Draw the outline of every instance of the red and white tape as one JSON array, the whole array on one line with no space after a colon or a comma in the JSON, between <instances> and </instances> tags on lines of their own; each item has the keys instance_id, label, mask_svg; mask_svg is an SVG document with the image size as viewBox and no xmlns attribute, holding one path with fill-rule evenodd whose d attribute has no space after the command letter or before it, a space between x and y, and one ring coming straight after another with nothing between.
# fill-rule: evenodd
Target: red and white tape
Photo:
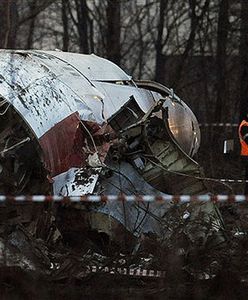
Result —
<instances>
[{"instance_id":1,"label":"red and white tape","mask_svg":"<svg viewBox=\"0 0 248 300\"><path fill-rule=\"evenodd\" d=\"M199 126L202 127L237 127L240 125L236 123L200 123Z\"/></svg>"},{"instance_id":2,"label":"red and white tape","mask_svg":"<svg viewBox=\"0 0 248 300\"><path fill-rule=\"evenodd\" d=\"M248 180L238 179L219 179L220 182L236 183L238 184L247 183L248 181Z\"/></svg>"},{"instance_id":3,"label":"red and white tape","mask_svg":"<svg viewBox=\"0 0 248 300\"><path fill-rule=\"evenodd\" d=\"M203 195L192 195L194 196L186 195L165 195L161 196L147 195L132 195L128 196L124 195L94 195L76 196L72 196L66 197L53 195L53 196L38 195L28 196L14 196L0 195L0 203L5 201L14 202L61 202L65 203L74 202L78 203L81 202L112 202L116 201L133 202L152 202L163 203L167 202L176 203L201 202L215 202L213 203L222 202L248 202L248 195L210 195L207 194Z\"/></svg>"}]
</instances>

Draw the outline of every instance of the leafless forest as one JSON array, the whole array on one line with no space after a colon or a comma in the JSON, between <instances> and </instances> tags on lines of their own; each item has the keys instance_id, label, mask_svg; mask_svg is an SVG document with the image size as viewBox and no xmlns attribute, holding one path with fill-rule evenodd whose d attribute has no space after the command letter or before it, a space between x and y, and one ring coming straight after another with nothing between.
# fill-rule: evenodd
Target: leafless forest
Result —
<instances>
[{"instance_id":1,"label":"leafless forest","mask_svg":"<svg viewBox=\"0 0 248 300\"><path fill-rule=\"evenodd\" d=\"M12 1L2 0L0 6L1 22L0 43L1 48L24 49L57 49L88 54L93 53L111 60L119 65L136 78L142 78L153 79L174 88L180 95L186 99L201 122L234 122L239 120L239 106L241 95L246 95L246 88L239 84L246 81L247 30L247 1L224 0L220 1L206 0L185 0L181 1L161 0L123 0L119 1L95 0L20 0Z\"/></svg>"},{"instance_id":2,"label":"leafless forest","mask_svg":"<svg viewBox=\"0 0 248 300\"><path fill-rule=\"evenodd\" d=\"M201 148L195 159L203 166L206 177L214 179L242 179L244 175L239 155L239 144L236 126L248 110L248 0L28 0L0 0L0 48L11 49L27 49L58 50L88 54L92 53L108 59L117 64L136 79L142 78L157 81L173 89L191 108L201 125ZM97 237L93 249L90 237L78 237L84 229L76 221L80 216L80 212L71 207L49 207L45 205L37 208L31 207L29 216L23 215L25 220L19 220L13 207L7 207L8 211L0 209L0 243L5 236L10 242L13 226L12 220L17 218L19 224L15 232L18 240L28 242L28 246L23 251L30 251L38 269L48 269L52 278L27 272L15 267L9 268L1 267L0 276L0 288L3 292L3 299L79 299L92 296L92 287L97 286L94 297L116 299L246 299L248 290L247 267L247 207L243 205L221 205L220 210L226 226L224 232L226 243L218 245L211 241L212 231L201 221L197 220L193 227L201 226L206 231L207 241L191 239L189 232L192 228L184 218L184 208L180 211L172 209L170 223L163 225L174 233L168 237L166 241L159 242L151 237L142 241L141 250L136 256L130 256L128 250L120 257L120 250L115 243L106 245L104 238ZM166 278L159 280L132 279L126 281L120 276L107 276L83 277L79 267L87 263L110 267L123 259L128 266L145 263L138 260L142 257L149 257L148 269L167 269ZM234 151L227 156L223 155L223 143L225 139L234 139ZM243 194L243 183L229 183L233 194ZM63 268L56 272L56 268L49 270L50 263L49 259L60 261ZM102 256L88 258L88 249L96 252L100 250ZM55 223L53 216L55 209L60 214ZM57 229L63 240L54 237ZM229 123L235 126L217 126L221 123ZM59 222L63 219L69 223ZM25 211L26 206L19 208ZM184 252L178 254L181 248ZM119 288L113 290L113 285Z\"/></svg>"},{"instance_id":3,"label":"leafless forest","mask_svg":"<svg viewBox=\"0 0 248 300\"><path fill-rule=\"evenodd\" d=\"M20 0L12 1L2 0L0 4L0 47L14 49L57 49L88 54L93 53L109 59L117 64L136 79L140 78L154 80L173 88L176 92L191 108L196 115L200 123L238 123L247 109L248 71L248 1L228 0L185 0L181 1L163 0L69 0ZM206 127L202 125L202 146L198 159L203 165L208 176L215 177L238 178L242 177L238 160L238 154L237 128ZM223 140L231 138L235 139L235 150L234 155L230 160L225 160L222 154ZM238 192L242 192L242 187L238 187ZM215 165L216 159L221 164Z\"/></svg>"}]
</instances>

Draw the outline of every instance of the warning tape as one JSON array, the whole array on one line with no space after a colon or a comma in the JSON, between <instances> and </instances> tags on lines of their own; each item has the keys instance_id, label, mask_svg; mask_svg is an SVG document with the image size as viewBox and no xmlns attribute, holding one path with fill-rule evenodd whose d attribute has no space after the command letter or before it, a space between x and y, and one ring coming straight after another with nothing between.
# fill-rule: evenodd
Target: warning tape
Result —
<instances>
[{"instance_id":1,"label":"warning tape","mask_svg":"<svg viewBox=\"0 0 248 300\"><path fill-rule=\"evenodd\" d=\"M238 179L220 179L218 180L222 182L235 183L247 183L248 181L248 180Z\"/></svg>"},{"instance_id":2,"label":"warning tape","mask_svg":"<svg viewBox=\"0 0 248 300\"><path fill-rule=\"evenodd\" d=\"M199 123L199 126L202 127L237 127L240 125L236 123Z\"/></svg>"},{"instance_id":3,"label":"warning tape","mask_svg":"<svg viewBox=\"0 0 248 300\"><path fill-rule=\"evenodd\" d=\"M118 201L133 202L152 202L163 203L168 202L177 203L200 202L215 202L213 203L222 202L248 202L248 195L211 195L205 194L203 195L192 195L194 196L186 195L164 195L160 196L148 195L132 195L128 196L124 195L96 195L74 196L66 197L53 195L55 196L36 195L30 196L12 196L0 195L0 202L4 203L5 201L14 202L59 202L64 203L77 202L75 203L84 202L102 202L102 203Z\"/></svg>"}]
</instances>

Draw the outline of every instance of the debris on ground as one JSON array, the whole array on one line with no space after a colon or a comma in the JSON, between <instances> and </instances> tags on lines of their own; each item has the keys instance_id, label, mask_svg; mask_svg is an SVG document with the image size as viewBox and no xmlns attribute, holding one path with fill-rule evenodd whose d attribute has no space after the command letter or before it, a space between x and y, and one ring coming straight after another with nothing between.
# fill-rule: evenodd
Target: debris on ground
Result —
<instances>
[{"instance_id":1,"label":"debris on ground","mask_svg":"<svg viewBox=\"0 0 248 300\"><path fill-rule=\"evenodd\" d=\"M248 288L247 265L246 256L248 241L247 235L248 229L247 215L241 218L236 218L247 209L239 204L219 205L226 225L225 232L225 242L212 237L217 234L209 224L204 223L201 212L192 224L186 216L191 211L191 207L182 208L174 206L161 221L161 225L167 233L162 240L153 233L144 234L130 243L128 236L122 235L124 241L120 242L100 232L93 232L89 227L86 231L86 223L82 216L82 210L74 209L73 205L64 207L59 204L28 204L23 205L16 204L1 206L0 213L6 216L0 227L0 261L1 295L7 299L49 299L52 294L55 300L69 293L72 300L83 295L100 297L104 288L104 294L114 298L121 289L123 298L128 295L133 299L144 295L152 297L174 297L178 299L185 299L183 294L200 299L216 299L216 294L223 299L221 292L229 277L233 277L232 284L224 294L234 297L228 299L241 299ZM36 291L35 287L39 285L44 286ZM205 237L198 234L205 230ZM113 283L118 284L118 290Z\"/></svg>"}]
</instances>

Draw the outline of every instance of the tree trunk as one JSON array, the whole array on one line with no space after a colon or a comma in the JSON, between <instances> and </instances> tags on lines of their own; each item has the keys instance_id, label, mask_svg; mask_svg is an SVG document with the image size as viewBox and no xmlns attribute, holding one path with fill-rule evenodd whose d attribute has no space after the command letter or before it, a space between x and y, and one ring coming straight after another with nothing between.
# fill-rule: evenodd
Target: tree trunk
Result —
<instances>
[{"instance_id":1,"label":"tree trunk","mask_svg":"<svg viewBox=\"0 0 248 300\"><path fill-rule=\"evenodd\" d=\"M79 37L79 44L80 52L83 53L88 54L89 52L89 48L88 29L88 18L89 20L88 12L88 8L86 0L75 0L76 6L77 15L78 23L77 21L77 26Z\"/></svg>"},{"instance_id":2,"label":"tree trunk","mask_svg":"<svg viewBox=\"0 0 248 300\"><path fill-rule=\"evenodd\" d=\"M224 113L224 108L226 104L227 98L226 75L226 57L227 43L229 27L229 0L221 0L219 10L218 22L217 43L216 67L217 69L217 95L215 113L215 122L227 121L228 120L223 120L224 114L226 118L227 117Z\"/></svg>"},{"instance_id":3,"label":"tree trunk","mask_svg":"<svg viewBox=\"0 0 248 300\"><path fill-rule=\"evenodd\" d=\"M189 4L191 17L190 18L191 25L190 26L190 32L189 37L187 41L185 49L182 55L179 63L177 68L176 69L174 82L173 86L177 87L181 79L182 74L185 62L190 54L190 53L194 48L196 33L200 23L204 17L205 14L209 7L210 0L205 0L204 6L203 6L201 14L198 17L197 13L197 9L196 4L197 6L197 1L195 0L188 0Z\"/></svg>"},{"instance_id":4,"label":"tree trunk","mask_svg":"<svg viewBox=\"0 0 248 300\"><path fill-rule=\"evenodd\" d=\"M8 1L1 1L0 4L0 48L7 48L8 39L7 34L7 28L9 25L9 23L6 12L10 11L9 10L9 5Z\"/></svg>"},{"instance_id":5,"label":"tree trunk","mask_svg":"<svg viewBox=\"0 0 248 300\"><path fill-rule=\"evenodd\" d=\"M248 4L247 0L242 0L241 3L241 22L240 45L239 51L240 57L240 123L243 119L247 119L246 115L248 112ZM242 163L245 170L245 180L248 180L248 161L247 157L244 157ZM248 195L248 181L247 183L246 181L245 186L244 194Z\"/></svg>"},{"instance_id":6,"label":"tree trunk","mask_svg":"<svg viewBox=\"0 0 248 300\"><path fill-rule=\"evenodd\" d=\"M120 36L121 32L120 19L120 1L112 0L108 0L106 14L107 12L107 33L106 37L107 41L107 58L118 65L120 65L121 61L121 55Z\"/></svg>"},{"instance_id":7,"label":"tree trunk","mask_svg":"<svg viewBox=\"0 0 248 300\"><path fill-rule=\"evenodd\" d=\"M157 33L158 31L155 48L156 50L156 57L155 76L155 81L161 82L162 83L164 82L164 78L165 56L163 53L163 43L164 23L165 13L168 3L168 1L160 0L159 15L159 19L157 27Z\"/></svg>"},{"instance_id":8,"label":"tree trunk","mask_svg":"<svg viewBox=\"0 0 248 300\"><path fill-rule=\"evenodd\" d=\"M33 48L33 43L34 33L36 17L32 18L29 22L28 29L28 36L26 45L26 49L29 49ZM36 9L37 1L38 0L33 0L29 5L30 13L31 13Z\"/></svg>"},{"instance_id":9,"label":"tree trunk","mask_svg":"<svg viewBox=\"0 0 248 300\"><path fill-rule=\"evenodd\" d=\"M62 0L62 15L63 33L63 45L62 50L66 52L68 51L69 47L69 36L68 19L68 4L69 6L68 0Z\"/></svg>"},{"instance_id":10,"label":"tree trunk","mask_svg":"<svg viewBox=\"0 0 248 300\"><path fill-rule=\"evenodd\" d=\"M242 0L241 9L241 24L240 45L239 51L240 61L240 121L242 121L245 117L248 112L248 1L246 0Z\"/></svg>"},{"instance_id":11,"label":"tree trunk","mask_svg":"<svg viewBox=\"0 0 248 300\"><path fill-rule=\"evenodd\" d=\"M18 14L16 1L7 0L3 0L1 1L0 2L0 48L8 48L15 49L16 45L16 39L18 24Z\"/></svg>"}]
</instances>

